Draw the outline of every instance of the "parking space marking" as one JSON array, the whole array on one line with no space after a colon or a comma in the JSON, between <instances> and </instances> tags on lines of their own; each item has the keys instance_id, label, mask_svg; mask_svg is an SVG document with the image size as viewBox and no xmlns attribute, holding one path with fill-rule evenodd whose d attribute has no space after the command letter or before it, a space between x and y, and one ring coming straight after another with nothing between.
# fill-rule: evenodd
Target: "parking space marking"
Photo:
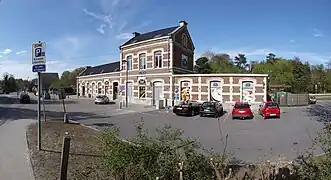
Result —
<instances>
[{"instance_id":1,"label":"parking space marking","mask_svg":"<svg viewBox=\"0 0 331 180\"><path fill-rule=\"evenodd\" d=\"M231 114L227 112L226 111L227 114L223 120L221 121L224 122L225 122L229 116ZM223 114L223 116L224 116L224 115Z\"/></svg>"}]
</instances>

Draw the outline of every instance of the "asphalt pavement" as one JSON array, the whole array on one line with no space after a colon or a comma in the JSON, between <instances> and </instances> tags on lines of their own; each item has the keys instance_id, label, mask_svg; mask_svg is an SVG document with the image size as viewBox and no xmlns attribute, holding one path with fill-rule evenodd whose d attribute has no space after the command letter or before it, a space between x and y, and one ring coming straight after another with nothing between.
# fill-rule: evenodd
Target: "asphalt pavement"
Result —
<instances>
[{"instance_id":1,"label":"asphalt pavement","mask_svg":"<svg viewBox=\"0 0 331 180\"><path fill-rule=\"evenodd\" d=\"M212 149L217 152L222 152L226 140L225 138L228 134L227 145L227 151L233 153L234 156L240 160L253 163L263 160L276 160L280 157L290 159L296 158L298 154L305 153L307 149L312 147L314 138L317 132L323 128L324 124L320 122L322 118L314 111L320 111L323 109L331 112L331 109L327 109L331 102L323 102L306 107L286 107L282 108L282 114L280 119L271 119L265 120L256 113L254 119L250 120L232 120L230 113L226 113L220 118L212 118L196 116L192 117L175 116L172 112L162 111L147 112L122 115L105 119L101 119L95 120L91 119L82 121L84 124L99 128L107 128L115 125L120 127L122 138L131 138L135 136L135 125L143 121L144 125L149 131L150 135L155 136L155 128L162 128L165 124L169 124L184 131L184 136L197 139L205 149ZM319 148L315 153L320 153Z\"/></svg>"},{"instance_id":2,"label":"asphalt pavement","mask_svg":"<svg viewBox=\"0 0 331 180\"><path fill-rule=\"evenodd\" d=\"M247 162L256 162L262 160L269 159L273 160L281 156L291 159L295 157L306 149L312 147L312 139L323 126L323 122L329 120L331 116L331 101L319 101L318 104L307 107L282 108L282 114L281 119L275 119L263 120L260 116L256 115L253 120L232 120L230 114L226 113L218 119L198 116L190 117L183 117L174 115L171 111L162 110L157 111L150 107L132 107L128 109L118 109L118 105L114 104L100 105L95 105L92 99L65 99L65 108L68 113L71 120L75 120L86 125L101 128L106 128L115 125L119 126L122 138L129 138L135 136L135 125L143 120L145 128L149 129L150 135L155 135L155 129L163 126L169 124L184 131L184 136L197 139L204 148L220 152L224 146L222 142L228 134L227 151L234 153L234 156ZM37 111L36 97L32 96L33 100L32 104L20 104L13 94L13 96L1 97L0 106L1 119L7 120L26 119L36 119ZM64 115L62 101L54 100L47 100L45 104L46 114L46 119L55 119L62 120Z\"/></svg>"}]
</instances>

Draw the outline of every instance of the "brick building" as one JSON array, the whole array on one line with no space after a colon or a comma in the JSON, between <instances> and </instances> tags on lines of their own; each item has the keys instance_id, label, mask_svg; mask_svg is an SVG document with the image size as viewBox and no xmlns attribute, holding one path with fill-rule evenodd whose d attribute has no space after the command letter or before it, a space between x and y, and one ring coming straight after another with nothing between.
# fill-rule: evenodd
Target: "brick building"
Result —
<instances>
[{"instance_id":1,"label":"brick building","mask_svg":"<svg viewBox=\"0 0 331 180\"><path fill-rule=\"evenodd\" d=\"M135 32L134 37L129 40L120 46L120 61L93 67L87 67L85 71L78 77L79 96L94 97L99 94L104 94L114 100L124 98L127 91L128 102L142 104L154 105L157 100L164 99L168 105L175 104L184 99L188 99L200 101L213 100L221 101L223 103L233 103L240 100L252 103L259 103L266 100L267 78L267 74L196 74L193 72L194 60L194 52L195 48L185 21L181 21L178 26L171 27L142 34Z\"/></svg>"}]
</instances>

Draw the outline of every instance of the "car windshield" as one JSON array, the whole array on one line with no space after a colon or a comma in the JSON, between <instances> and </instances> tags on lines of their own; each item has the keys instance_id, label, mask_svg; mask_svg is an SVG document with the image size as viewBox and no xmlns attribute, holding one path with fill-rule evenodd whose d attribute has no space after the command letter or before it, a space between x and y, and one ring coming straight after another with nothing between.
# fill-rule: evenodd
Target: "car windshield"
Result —
<instances>
[{"instance_id":1,"label":"car windshield","mask_svg":"<svg viewBox=\"0 0 331 180\"><path fill-rule=\"evenodd\" d=\"M95 98L103 98L103 96L98 96Z\"/></svg>"},{"instance_id":2,"label":"car windshield","mask_svg":"<svg viewBox=\"0 0 331 180\"><path fill-rule=\"evenodd\" d=\"M269 103L271 104L266 104L266 107L269 108L279 108L278 104L276 103Z\"/></svg>"},{"instance_id":3,"label":"car windshield","mask_svg":"<svg viewBox=\"0 0 331 180\"><path fill-rule=\"evenodd\" d=\"M202 104L202 107L213 107L214 105L214 103L212 102L206 102Z\"/></svg>"},{"instance_id":4,"label":"car windshield","mask_svg":"<svg viewBox=\"0 0 331 180\"><path fill-rule=\"evenodd\" d=\"M251 107L249 105L249 104L237 104L236 103L235 108L243 109Z\"/></svg>"}]
</instances>

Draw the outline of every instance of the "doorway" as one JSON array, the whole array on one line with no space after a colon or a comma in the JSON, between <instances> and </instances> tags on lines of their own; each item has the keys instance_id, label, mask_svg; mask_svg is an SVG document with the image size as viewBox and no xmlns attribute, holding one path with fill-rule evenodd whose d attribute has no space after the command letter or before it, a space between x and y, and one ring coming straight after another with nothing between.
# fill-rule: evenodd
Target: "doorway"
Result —
<instances>
[{"instance_id":1,"label":"doorway","mask_svg":"<svg viewBox=\"0 0 331 180\"><path fill-rule=\"evenodd\" d=\"M153 85L153 101L152 99L153 103L152 101L153 106L156 105L156 102L161 99L162 99L163 95L163 83L158 81L156 82L154 82Z\"/></svg>"},{"instance_id":2,"label":"doorway","mask_svg":"<svg viewBox=\"0 0 331 180\"><path fill-rule=\"evenodd\" d=\"M132 82L128 82L127 84L128 88L127 86L127 91L128 103L131 103L132 102L133 92L133 83Z\"/></svg>"},{"instance_id":3,"label":"doorway","mask_svg":"<svg viewBox=\"0 0 331 180\"><path fill-rule=\"evenodd\" d=\"M82 86L82 96L85 97L85 86Z\"/></svg>"},{"instance_id":4,"label":"doorway","mask_svg":"<svg viewBox=\"0 0 331 180\"><path fill-rule=\"evenodd\" d=\"M118 82L113 82L113 100L116 100L118 97Z\"/></svg>"}]
</instances>

